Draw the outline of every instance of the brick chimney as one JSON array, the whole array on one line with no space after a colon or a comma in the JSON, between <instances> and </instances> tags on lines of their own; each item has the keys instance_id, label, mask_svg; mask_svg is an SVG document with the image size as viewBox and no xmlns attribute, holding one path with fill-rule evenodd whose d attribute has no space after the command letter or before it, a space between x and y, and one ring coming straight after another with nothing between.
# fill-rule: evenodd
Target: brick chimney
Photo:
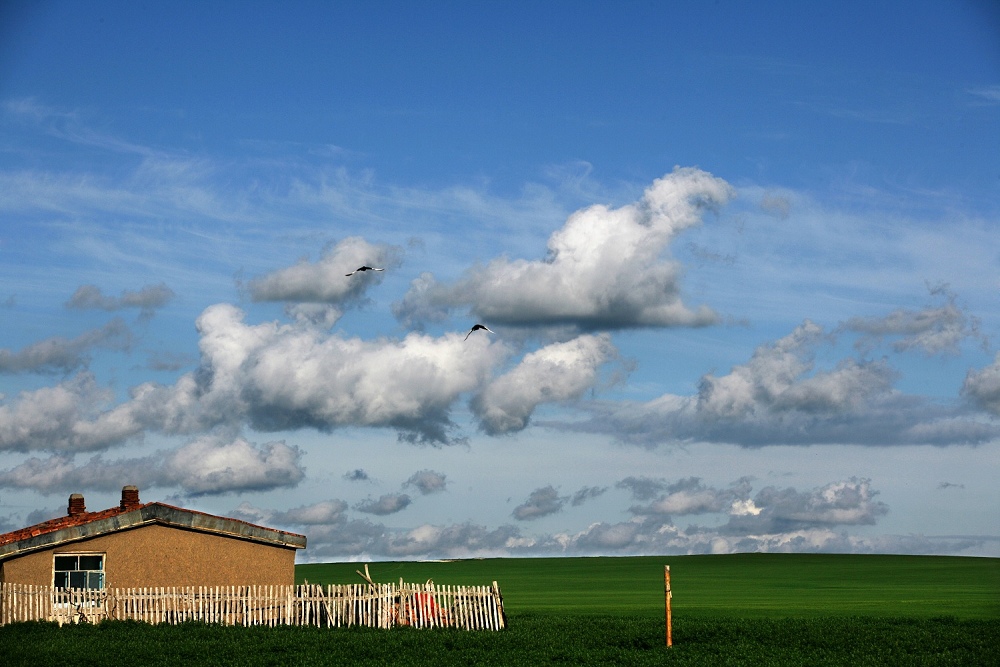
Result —
<instances>
[{"instance_id":1,"label":"brick chimney","mask_svg":"<svg viewBox=\"0 0 1000 667\"><path fill-rule=\"evenodd\" d=\"M82 494L75 493L70 495L68 503L68 516L74 516L86 513L86 509L84 497Z\"/></svg>"},{"instance_id":2,"label":"brick chimney","mask_svg":"<svg viewBox=\"0 0 1000 667\"><path fill-rule=\"evenodd\" d=\"M140 505L139 492L136 486L128 485L123 487L120 505L120 509L127 511L137 509Z\"/></svg>"}]
</instances>

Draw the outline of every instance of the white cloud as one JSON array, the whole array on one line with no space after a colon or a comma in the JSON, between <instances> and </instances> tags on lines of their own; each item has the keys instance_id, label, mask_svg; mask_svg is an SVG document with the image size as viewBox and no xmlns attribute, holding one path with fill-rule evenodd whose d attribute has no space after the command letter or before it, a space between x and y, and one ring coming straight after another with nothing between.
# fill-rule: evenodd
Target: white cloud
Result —
<instances>
[{"instance_id":1,"label":"white cloud","mask_svg":"<svg viewBox=\"0 0 1000 667\"><path fill-rule=\"evenodd\" d=\"M574 493L570 501L572 506L579 506L588 501L601 496L607 491L607 487L585 486Z\"/></svg>"},{"instance_id":2,"label":"white cloud","mask_svg":"<svg viewBox=\"0 0 1000 667\"><path fill-rule=\"evenodd\" d=\"M234 306L222 304L207 308L196 323L200 334L201 364L197 371L181 376L173 386L146 383L132 389L130 400L102 413L95 408L110 395L99 390L91 376L84 374L71 382L21 395L13 405L0 405L0 448L63 451L107 448L146 429L169 434L200 433L220 425L238 427L247 423L260 430L273 431L311 427L324 430L345 426L395 427L403 440L440 444L452 442L449 409L462 393L478 389L508 352L505 346L482 337L465 341L459 332L436 338L413 332L401 340L380 339L372 341L344 338L309 327L269 323L246 325L243 312Z\"/></svg>"},{"instance_id":3,"label":"white cloud","mask_svg":"<svg viewBox=\"0 0 1000 667\"><path fill-rule=\"evenodd\" d=\"M629 510L636 515L686 515L727 512L734 504L747 500L750 490L749 480L742 480L729 489L717 489L706 486L699 478L691 477L662 487L665 492L660 495L652 502L644 506L634 506Z\"/></svg>"},{"instance_id":4,"label":"white cloud","mask_svg":"<svg viewBox=\"0 0 1000 667\"><path fill-rule=\"evenodd\" d=\"M1000 85L987 85L967 90L968 93L976 98L978 104L993 105L1000 105Z\"/></svg>"},{"instance_id":5,"label":"white cloud","mask_svg":"<svg viewBox=\"0 0 1000 667\"><path fill-rule=\"evenodd\" d=\"M116 350L127 350L131 343L131 332L121 319L116 318L101 328L88 331L72 339L57 337L49 338L29 345L16 352L0 348L0 373L67 373L87 365L88 360L87 353L93 348L102 348Z\"/></svg>"},{"instance_id":6,"label":"white cloud","mask_svg":"<svg viewBox=\"0 0 1000 667\"><path fill-rule=\"evenodd\" d=\"M481 422L484 431L492 435L518 431L525 428L533 411L542 403L562 401L578 397L596 384L598 368L617 353L608 334L596 335L584 335L567 342L551 344L525 356L514 369L490 382L472 401L471 408Z\"/></svg>"},{"instance_id":7,"label":"white cloud","mask_svg":"<svg viewBox=\"0 0 1000 667\"><path fill-rule=\"evenodd\" d=\"M955 295L949 292L946 287L934 289L931 293L947 296L947 303L937 307L929 306L920 310L897 309L883 317L853 317L842 324L840 329L863 333L856 346L863 350L869 349L887 336L898 337L891 345L896 352L918 349L929 355L939 353L958 354L960 342L973 338L986 342L979 331L979 321L969 316L957 305Z\"/></svg>"},{"instance_id":8,"label":"white cloud","mask_svg":"<svg viewBox=\"0 0 1000 667\"><path fill-rule=\"evenodd\" d=\"M853 478L845 481L833 482L819 488L804 492L791 488L765 487L753 499L753 506L757 511L733 515L723 532L737 532L742 534L761 533L784 533L813 528L827 528L832 526L873 525L878 518L889 511L888 506L874 498L879 493L871 488L871 480Z\"/></svg>"},{"instance_id":9,"label":"white cloud","mask_svg":"<svg viewBox=\"0 0 1000 667\"><path fill-rule=\"evenodd\" d=\"M421 494L426 495L441 492L445 490L447 482L446 475L432 470L422 470L413 474L404 484L404 486L413 486L417 488Z\"/></svg>"},{"instance_id":10,"label":"white cloud","mask_svg":"<svg viewBox=\"0 0 1000 667\"><path fill-rule=\"evenodd\" d=\"M985 538L932 538L920 536L863 538L848 535L841 527L874 524L889 511L866 478L834 482L806 491L765 487L750 499L750 481L742 478L721 489L710 489L694 478L676 480L627 478L616 484L649 499L649 491L679 502L682 495L708 491L713 499L684 505L688 513L713 513L729 519L717 527L692 525L682 529L672 523L669 516L645 514L623 522L595 522L577 532L525 534L515 525L503 525L493 528L469 522L446 525L423 524L412 528L393 528L367 521L345 520L337 503L328 523L305 524L310 546L306 557L314 561L349 557L374 559L629 554L691 554L757 552L922 553L969 553L981 548ZM530 519L560 511L566 501L552 486L536 489L522 506ZM242 505L238 509L247 520L273 519L285 515ZM726 506L725 499L741 498Z\"/></svg>"},{"instance_id":11,"label":"white cloud","mask_svg":"<svg viewBox=\"0 0 1000 667\"><path fill-rule=\"evenodd\" d=\"M371 481L369 474L363 469L359 468L348 472L343 475L343 479L350 481Z\"/></svg>"},{"instance_id":12,"label":"white cloud","mask_svg":"<svg viewBox=\"0 0 1000 667\"><path fill-rule=\"evenodd\" d=\"M232 491L258 491L294 486L303 479L305 473L300 463L302 453L300 449L279 441L257 446L241 438L225 442L213 437L202 437L175 451L165 462L165 473L185 490L193 494L225 493Z\"/></svg>"},{"instance_id":13,"label":"white cloud","mask_svg":"<svg viewBox=\"0 0 1000 667\"><path fill-rule=\"evenodd\" d=\"M346 519L345 514L348 508L347 503L341 500L327 500L295 508L282 512L276 512L268 519L280 524L305 525L330 525L343 523Z\"/></svg>"},{"instance_id":14,"label":"white cloud","mask_svg":"<svg viewBox=\"0 0 1000 667\"><path fill-rule=\"evenodd\" d=\"M281 442L272 442L257 446L241 438L225 439L215 436L204 436L174 450L162 451L150 456L135 458L107 459L100 455L94 456L82 464L77 464L74 455L57 454L44 459L33 457L10 469L0 471L0 487L32 489L44 494L62 492L68 489L93 489L111 491L121 487L123 483L135 484L141 488L176 486L191 495L222 494L233 492L249 492L294 487L303 479L305 473L300 461L302 453L299 449Z\"/></svg>"},{"instance_id":15,"label":"white cloud","mask_svg":"<svg viewBox=\"0 0 1000 667\"><path fill-rule=\"evenodd\" d=\"M120 444L141 431L141 427L115 411L101 412L100 408L108 403L113 396L110 390L98 386L93 375L87 372L83 372L57 385L19 393L15 401L0 404L0 450L26 451L42 450L67 452L97 450Z\"/></svg>"},{"instance_id":16,"label":"white cloud","mask_svg":"<svg viewBox=\"0 0 1000 667\"><path fill-rule=\"evenodd\" d=\"M997 426L948 404L936 404L923 397L905 395L892 388L898 374L885 360L869 361L848 358L840 360L832 369L816 369L814 358L817 346L830 342L821 327L807 320L786 337L757 348L747 363L734 366L727 375L704 375L694 396L664 395L644 403L592 403L585 407L595 415L585 422L571 423L548 421L544 425L566 429L612 433L625 442L647 445L700 441L736 444L751 447L779 444L855 444L880 445L929 444L939 445L980 444L1000 435ZM964 392L975 400L989 396L988 369L981 374L971 373Z\"/></svg>"},{"instance_id":17,"label":"white cloud","mask_svg":"<svg viewBox=\"0 0 1000 667\"><path fill-rule=\"evenodd\" d=\"M429 275L420 276L395 310L399 317L408 322L440 318L442 311L467 306L482 321L513 326L573 326L585 330L661 326L696 326L714 323L718 318L707 306L691 309L680 300L680 265L662 256L674 237L687 228L700 223L704 212L725 204L735 193L727 183L698 169L678 169L651 184L640 201L615 209L598 204L574 213L549 239L547 259L539 261L499 258L469 270L463 278L452 285L439 284Z\"/></svg>"},{"instance_id":18,"label":"white cloud","mask_svg":"<svg viewBox=\"0 0 1000 667\"><path fill-rule=\"evenodd\" d=\"M515 508L512 514L516 519L524 521L537 519L561 511L567 499L559 495L556 489L550 485L533 491L525 502Z\"/></svg>"},{"instance_id":19,"label":"white cloud","mask_svg":"<svg viewBox=\"0 0 1000 667\"><path fill-rule=\"evenodd\" d=\"M410 505L412 501L409 495L402 493L392 493L383 495L377 499L370 499L357 503L354 508L358 511L381 516L396 513L401 511Z\"/></svg>"},{"instance_id":20,"label":"white cloud","mask_svg":"<svg viewBox=\"0 0 1000 667\"><path fill-rule=\"evenodd\" d=\"M400 263L400 249L393 246L372 244L360 237L348 237L326 250L318 262L313 263L303 260L294 265L254 279L248 285L249 292L254 301L275 301L294 302L289 308L290 314L304 320L319 321L329 327L339 316L341 308L330 308L359 301L370 287L381 282L384 272L365 272L349 276L345 275L364 265L386 268L396 268Z\"/></svg>"},{"instance_id":21,"label":"white cloud","mask_svg":"<svg viewBox=\"0 0 1000 667\"><path fill-rule=\"evenodd\" d=\"M969 369L961 391L964 396L983 409L995 415L1000 415L1000 353L998 353L992 364L980 369Z\"/></svg>"},{"instance_id":22,"label":"white cloud","mask_svg":"<svg viewBox=\"0 0 1000 667\"><path fill-rule=\"evenodd\" d=\"M66 308L81 309L98 309L108 311L112 311L130 308L139 308L146 317L150 316L154 310L165 305L175 297L175 293L165 284L161 283L156 285L147 285L136 291L124 289L120 297L105 296L98 286L92 285L81 285L66 303Z\"/></svg>"}]
</instances>

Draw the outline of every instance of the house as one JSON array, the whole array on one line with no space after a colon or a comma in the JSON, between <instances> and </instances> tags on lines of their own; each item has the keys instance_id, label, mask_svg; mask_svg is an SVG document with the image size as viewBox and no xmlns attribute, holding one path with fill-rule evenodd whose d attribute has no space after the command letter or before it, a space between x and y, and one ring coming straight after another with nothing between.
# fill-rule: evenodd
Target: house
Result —
<instances>
[{"instance_id":1,"label":"house","mask_svg":"<svg viewBox=\"0 0 1000 667\"><path fill-rule=\"evenodd\" d=\"M125 485L119 506L88 513L82 494L72 494L69 499L67 515L5 534L0 534L0 583L32 584L60 588L88 588L92 589L185 586L293 585L295 552L307 545L305 536L156 502L140 503L138 488Z\"/></svg>"}]
</instances>

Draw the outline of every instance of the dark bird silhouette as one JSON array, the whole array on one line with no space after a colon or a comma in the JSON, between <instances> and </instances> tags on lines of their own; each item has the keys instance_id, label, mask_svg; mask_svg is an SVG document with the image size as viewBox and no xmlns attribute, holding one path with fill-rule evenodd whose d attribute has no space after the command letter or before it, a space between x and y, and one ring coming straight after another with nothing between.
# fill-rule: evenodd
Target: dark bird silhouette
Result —
<instances>
[{"instance_id":1,"label":"dark bird silhouette","mask_svg":"<svg viewBox=\"0 0 1000 667\"><path fill-rule=\"evenodd\" d=\"M383 271L386 269L380 268L376 268L369 266L362 266L357 269L345 275L346 276L350 276L356 274L354 273L369 271L369 270L374 271Z\"/></svg>"},{"instance_id":2,"label":"dark bird silhouette","mask_svg":"<svg viewBox=\"0 0 1000 667\"><path fill-rule=\"evenodd\" d=\"M476 323L470 330L467 334L464 340L467 340L470 335L474 332L478 330L484 330L491 333L495 333L483 324Z\"/></svg>"}]
</instances>

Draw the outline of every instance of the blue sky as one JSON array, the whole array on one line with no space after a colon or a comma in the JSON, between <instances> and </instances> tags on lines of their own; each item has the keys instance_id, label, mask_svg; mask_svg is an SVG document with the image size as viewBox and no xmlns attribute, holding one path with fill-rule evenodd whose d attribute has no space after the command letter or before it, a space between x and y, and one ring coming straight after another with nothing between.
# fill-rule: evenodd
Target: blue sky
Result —
<instances>
[{"instance_id":1,"label":"blue sky","mask_svg":"<svg viewBox=\"0 0 1000 667\"><path fill-rule=\"evenodd\" d=\"M1000 555L1000 356L1000 11L988 2L840 3L731 3L673 8L657 3L221 3L7 2L0 9L0 531L62 514L69 493L84 492L90 510L116 505L121 485L137 484L143 497L306 533L305 561L504 555L654 554L786 551ZM365 264L386 270L344 275Z\"/></svg>"}]
</instances>

